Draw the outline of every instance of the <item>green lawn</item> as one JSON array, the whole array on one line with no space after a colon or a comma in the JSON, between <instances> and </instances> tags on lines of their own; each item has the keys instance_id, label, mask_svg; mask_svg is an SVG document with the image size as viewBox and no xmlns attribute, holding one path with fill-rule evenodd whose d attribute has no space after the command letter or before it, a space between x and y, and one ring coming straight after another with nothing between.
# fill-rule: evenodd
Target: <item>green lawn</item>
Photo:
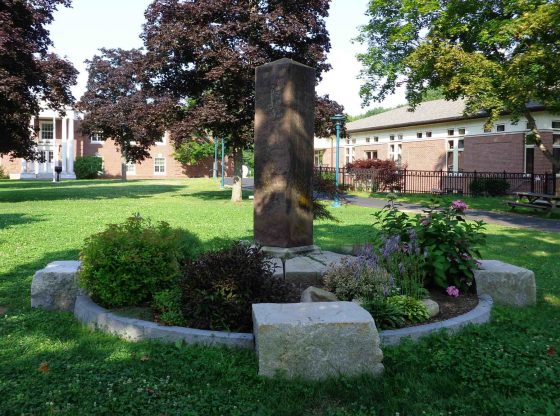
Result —
<instances>
[{"instance_id":1,"label":"green lawn","mask_svg":"<svg viewBox=\"0 0 560 416\"><path fill-rule=\"evenodd\" d=\"M57 185L45 182L0 182L0 415L76 414L225 415L468 415L557 414L560 407L560 357L554 352L560 349L560 235L488 226L489 244L483 249L484 257L499 259L532 269L537 273L538 305L532 309L494 308L492 324L467 329L456 337L432 336L419 343L384 349L386 372L382 378L341 379L322 383L291 382L258 378L255 352L213 348L166 345L153 342L129 343L108 335L92 332L78 324L69 313L49 313L29 308L29 291L33 273L53 260L76 259L84 238L103 229L107 223L121 221L134 212L189 229L209 246L213 238L246 239L252 236L252 201L231 205L228 191L219 191L219 185L211 180L159 182L70 182ZM315 243L327 249L366 241L371 232L372 210L351 205L333 211L341 223L315 223Z\"/></svg>"},{"instance_id":2,"label":"green lawn","mask_svg":"<svg viewBox=\"0 0 560 416\"><path fill-rule=\"evenodd\" d=\"M516 207L514 211L506 203L509 201L516 201L515 196L492 197L475 197L452 195L416 194L398 194L398 202L425 205L431 204L431 200L450 202L457 199L465 201L468 205L470 209L474 209L495 212L515 213L551 219L560 219L560 214L556 213L547 217L546 213L540 210L536 210L528 208ZM386 199L387 193L373 193L362 191L353 191L348 194L366 198L370 198Z\"/></svg>"}]
</instances>

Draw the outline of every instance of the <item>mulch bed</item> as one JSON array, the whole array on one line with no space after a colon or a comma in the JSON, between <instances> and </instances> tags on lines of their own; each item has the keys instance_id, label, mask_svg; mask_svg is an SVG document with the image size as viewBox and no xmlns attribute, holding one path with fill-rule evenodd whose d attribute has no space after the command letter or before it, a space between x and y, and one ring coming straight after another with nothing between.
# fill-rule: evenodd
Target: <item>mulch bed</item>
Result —
<instances>
[{"instance_id":1,"label":"mulch bed","mask_svg":"<svg viewBox=\"0 0 560 416\"><path fill-rule=\"evenodd\" d=\"M452 297L448 295L440 289L432 289L430 292L430 298L439 304L440 310L440 314L420 324L423 324L442 321L465 314L475 308L478 304L479 299L476 293L463 293L458 297Z\"/></svg>"}]
</instances>

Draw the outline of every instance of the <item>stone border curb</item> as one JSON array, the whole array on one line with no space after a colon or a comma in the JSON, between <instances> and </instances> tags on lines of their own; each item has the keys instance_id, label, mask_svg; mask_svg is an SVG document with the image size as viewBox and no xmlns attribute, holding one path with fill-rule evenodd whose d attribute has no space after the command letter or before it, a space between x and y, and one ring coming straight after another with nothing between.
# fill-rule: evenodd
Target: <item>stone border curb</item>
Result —
<instances>
[{"instance_id":1,"label":"stone border curb","mask_svg":"<svg viewBox=\"0 0 560 416\"><path fill-rule=\"evenodd\" d=\"M416 340L423 336L445 329L450 333L454 333L461 329L468 324L481 324L489 322L493 303L492 298L488 295L480 295L478 305L472 310L462 315L443 321L412 327L390 330L379 331L382 346L397 345L403 338L408 338Z\"/></svg>"},{"instance_id":2,"label":"stone border curb","mask_svg":"<svg viewBox=\"0 0 560 416\"><path fill-rule=\"evenodd\" d=\"M96 304L88 296L79 295L76 299L74 314L77 319L91 328L98 329L104 332L113 334L130 341L157 340L164 342L172 342L183 341L188 344L196 344L216 346L223 345L232 347L254 349L254 334L204 330L173 326L162 326L153 322L123 317L112 313Z\"/></svg>"}]
</instances>

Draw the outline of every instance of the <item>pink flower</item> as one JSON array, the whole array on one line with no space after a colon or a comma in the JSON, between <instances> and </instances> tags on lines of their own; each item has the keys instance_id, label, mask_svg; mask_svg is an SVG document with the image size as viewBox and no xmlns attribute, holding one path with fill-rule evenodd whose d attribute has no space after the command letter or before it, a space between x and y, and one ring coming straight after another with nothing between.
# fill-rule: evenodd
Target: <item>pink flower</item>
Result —
<instances>
[{"instance_id":1,"label":"pink flower","mask_svg":"<svg viewBox=\"0 0 560 416\"><path fill-rule=\"evenodd\" d=\"M460 200L456 200L451 203L451 209L459 212L463 212L467 210L468 209L468 205L464 202Z\"/></svg>"},{"instance_id":2,"label":"pink flower","mask_svg":"<svg viewBox=\"0 0 560 416\"><path fill-rule=\"evenodd\" d=\"M446 291L448 295L454 297L458 297L459 295L459 290L457 287L453 286L449 286Z\"/></svg>"}]
</instances>

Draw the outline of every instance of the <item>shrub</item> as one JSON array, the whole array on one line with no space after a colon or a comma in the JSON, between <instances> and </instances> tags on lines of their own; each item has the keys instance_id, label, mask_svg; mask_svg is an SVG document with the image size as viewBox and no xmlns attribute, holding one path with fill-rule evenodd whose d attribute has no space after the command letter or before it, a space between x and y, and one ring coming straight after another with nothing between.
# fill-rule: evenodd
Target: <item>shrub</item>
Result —
<instances>
[{"instance_id":1,"label":"shrub","mask_svg":"<svg viewBox=\"0 0 560 416\"><path fill-rule=\"evenodd\" d=\"M9 175L7 174L5 169L4 167L0 165L0 180L5 179L9 179Z\"/></svg>"},{"instance_id":2,"label":"shrub","mask_svg":"<svg viewBox=\"0 0 560 416\"><path fill-rule=\"evenodd\" d=\"M473 195L478 196L485 195L494 197L495 196L502 196L507 194L510 188L510 184L507 180L500 178L478 178L469 184L470 191Z\"/></svg>"},{"instance_id":3,"label":"shrub","mask_svg":"<svg viewBox=\"0 0 560 416\"><path fill-rule=\"evenodd\" d=\"M399 167L396 162L392 160L370 159L360 159L348 164L347 168L354 176L354 183L357 188L364 189L371 188L372 192L392 190L397 190L401 188L401 176L399 171L405 167ZM360 172L360 170L366 170L369 172Z\"/></svg>"},{"instance_id":4,"label":"shrub","mask_svg":"<svg viewBox=\"0 0 560 416\"><path fill-rule=\"evenodd\" d=\"M373 317L378 330L399 328L405 325L405 321L402 309L397 305L393 303L389 303L386 299L376 299L374 300L366 300L362 302L362 307L368 311Z\"/></svg>"},{"instance_id":5,"label":"shrub","mask_svg":"<svg viewBox=\"0 0 560 416\"><path fill-rule=\"evenodd\" d=\"M184 325L185 321L182 315L181 308L181 292L178 285L171 289L167 289L156 293L153 298L152 308L154 312L156 322L165 325L172 325L179 326Z\"/></svg>"},{"instance_id":6,"label":"shrub","mask_svg":"<svg viewBox=\"0 0 560 416\"><path fill-rule=\"evenodd\" d=\"M372 300L388 296L395 288L394 281L386 270L378 264L376 257L359 256L355 258L343 258L339 264L330 267L327 271L324 277L324 282L326 289L335 294L337 298L343 301L351 301L355 299L366 300Z\"/></svg>"},{"instance_id":7,"label":"shrub","mask_svg":"<svg viewBox=\"0 0 560 416\"><path fill-rule=\"evenodd\" d=\"M82 268L79 277L80 284L92 295L93 299L107 307L137 306L151 301L156 292L169 288L176 284L180 276L180 262L193 256L199 248L199 242L196 237L183 230L173 229L165 221L154 225L148 220L135 215L123 223L109 225L106 230L87 239L81 253Z\"/></svg>"},{"instance_id":8,"label":"shrub","mask_svg":"<svg viewBox=\"0 0 560 416\"><path fill-rule=\"evenodd\" d=\"M246 244L238 243L231 247L218 251L204 253L198 259L185 262L183 269L184 276L181 282L182 300L182 312L188 326L204 329L238 331L252 331L252 303L266 303L285 302L290 294L290 286L282 280L273 277L274 265L269 257L262 252L259 247L252 247Z\"/></svg>"},{"instance_id":9,"label":"shrub","mask_svg":"<svg viewBox=\"0 0 560 416\"><path fill-rule=\"evenodd\" d=\"M206 158L214 155L214 144L210 142L204 141L198 142L200 141L191 140L183 143L175 150L174 157L179 162L184 165L193 165Z\"/></svg>"},{"instance_id":10,"label":"shrub","mask_svg":"<svg viewBox=\"0 0 560 416\"><path fill-rule=\"evenodd\" d=\"M474 257L481 257L477 247L485 242L485 237L483 233L484 225L482 221L467 222L463 215L468 206L461 201L455 201L444 207L440 207L436 201L426 210L424 216L419 214L413 217L399 211L393 200L382 211L375 214L375 222L380 229L379 245L386 238L398 235L402 244L409 244L413 235L416 240L415 244L423 251L425 258L426 284L434 284L444 289L452 285L458 287L462 291L472 290L474 279L473 270L478 266Z\"/></svg>"},{"instance_id":11,"label":"shrub","mask_svg":"<svg viewBox=\"0 0 560 416\"><path fill-rule=\"evenodd\" d=\"M96 179L102 170L102 160L100 157L92 156L85 156L83 157L78 157L75 162L74 167L75 174L77 179Z\"/></svg>"},{"instance_id":12,"label":"shrub","mask_svg":"<svg viewBox=\"0 0 560 416\"><path fill-rule=\"evenodd\" d=\"M425 305L421 301L408 296L402 295L396 295L387 298L387 303L395 307L401 311L404 318L412 323L416 323L425 321L429 319L429 314Z\"/></svg>"}]
</instances>

